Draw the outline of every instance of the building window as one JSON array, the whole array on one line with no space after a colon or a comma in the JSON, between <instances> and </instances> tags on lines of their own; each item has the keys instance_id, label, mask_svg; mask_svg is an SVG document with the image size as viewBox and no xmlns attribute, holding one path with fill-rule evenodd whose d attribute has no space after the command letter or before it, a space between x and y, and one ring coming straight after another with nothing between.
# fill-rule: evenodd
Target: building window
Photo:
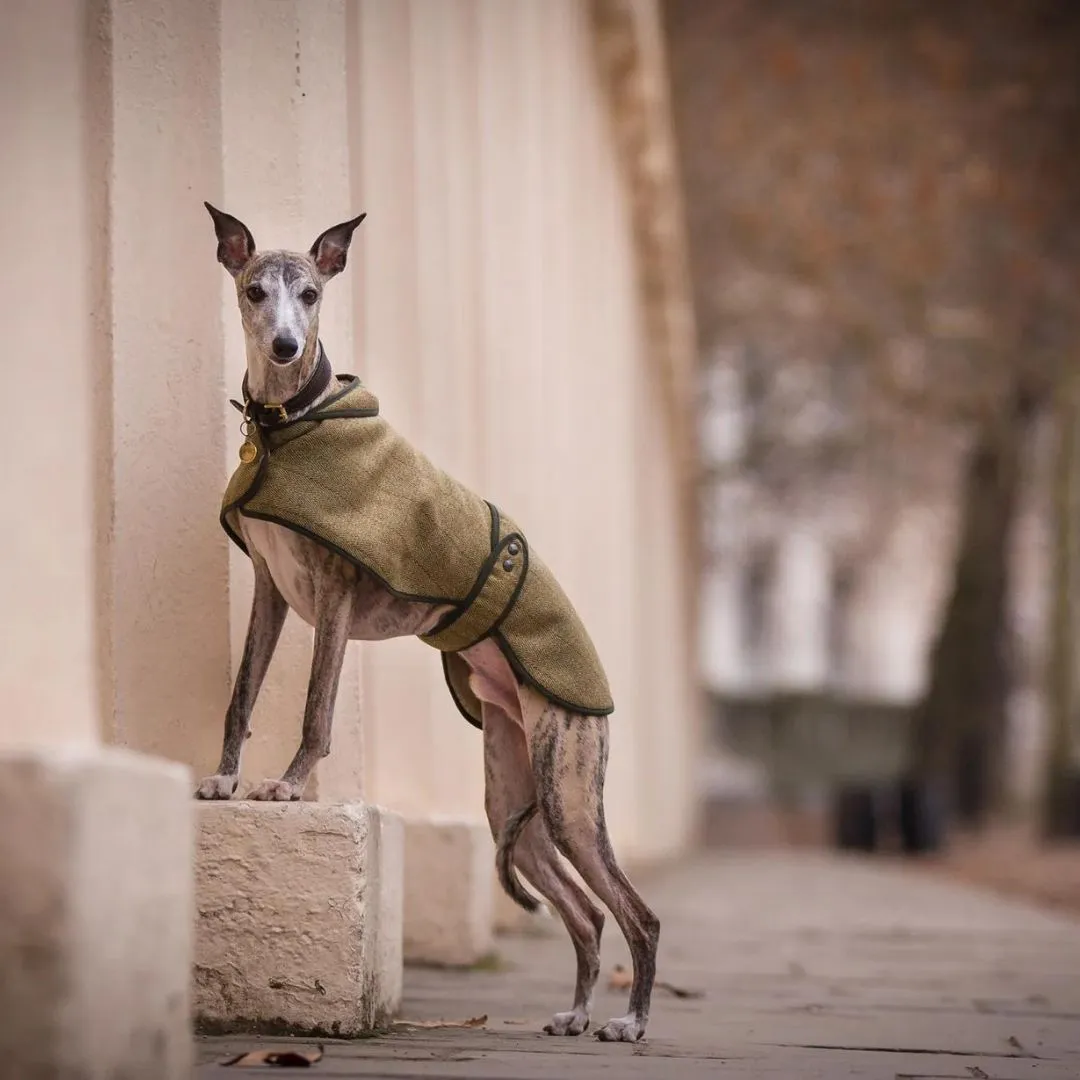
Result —
<instances>
[{"instance_id":1,"label":"building window","mask_svg":"<svg viewBox=\"0 0 1080 1080\"><path fill-rule=\"evenodd\" d=\"M771 604L773 584L775 573L775 550L770 546L753 550L745 565L742 578L741 617L743 655L748 662L750 670L755 677L763 676L767 672L771 627Z\"/></svg>"},{"instance_id":2,"label":"building window","mask_svg":"<svg viewBox=\"0 0 1080 1080\"><path fill-rule=\"evenodd\" d=\"M742 374L743 446L744 460L751 468L760 467L767 451L769 438L767 412L770 387L764 360L753 344L747 346L743 355Z\"/></svg>"},{"instance_id":3,"label":"building window","mask_svg":"<svg viewBox=\"0 0 1080 1080\"><path fill-rule=\"evenodd\" d=\"M853 641L852 619L857 579L855 568L849 564L834 564L830 577L827 625L827 660L829 679L834 685L844 683L852 672L852 658L851 653Z\"/></svg>"}]
</instances>

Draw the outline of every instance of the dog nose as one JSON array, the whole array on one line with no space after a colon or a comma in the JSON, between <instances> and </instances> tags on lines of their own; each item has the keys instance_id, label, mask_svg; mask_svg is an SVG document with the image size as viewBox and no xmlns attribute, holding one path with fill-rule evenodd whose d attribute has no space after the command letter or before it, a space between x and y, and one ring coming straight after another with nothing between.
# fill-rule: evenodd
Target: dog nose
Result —
<instances>
[{"instance_id":1,"label":"dog nose","mask_svg":"<svg viewBox=\"0 0 1080 1080\"><path fill-rule=\"evenodd\" d=\"M272 346L273 354L275 358L283 360L290 360L294 358L296 354L298 346L297 341L291 337L287 336L278 336L273 339Z\"/></svg>"}]
</instances>

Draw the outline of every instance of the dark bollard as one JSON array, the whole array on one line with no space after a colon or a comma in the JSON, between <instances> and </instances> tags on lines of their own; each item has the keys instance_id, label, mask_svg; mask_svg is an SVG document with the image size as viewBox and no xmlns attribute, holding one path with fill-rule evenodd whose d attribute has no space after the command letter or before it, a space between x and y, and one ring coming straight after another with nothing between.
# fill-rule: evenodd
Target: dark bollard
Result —
<instances>
[{"instance_id":1,"label":"dark bollard","mask_svg":"<svg viewBox=\"0 0 1080 1080\"><path fill-rule=\"evenodd\" d=\"M942 799L934 788L924 781L908 778L899 782L897 794L898 827L901 847L906 854L913 855L936 853L943 848L945 840L945 813Z\"/></svg>"},{"instance_id":2,"label":"dark bollard","mask_svg":"<svg viewBox=\"0 0 1080 1080\"><path fill-rule=\"evenodd\" d=\"M1049 815L1046 832L1048 838L1053 840L1070 841L1080 840L1080 771L1074 769L1059 778L1053 790L1055 795L1048 811Z\"/></svg>"},{"instance_id":3,"label":"dark bollard","mask_svg":"<svg viewBox=\"0 0 1080 1080\"><path fill-rule=\"evenodd\" d=\"M839 850L874 852L880 843L879 802L874 788L867 785L846 784L838 788L834 796L834 841Z\"/></svg>"},{"instance_id":4,"label":"dark bollard","mask_svg":"<svg viewBox=\"0 0 1080 1080\"><path fill-rule=\"evenodd\" d=\"M1066 829L1065 836L1070 839L1080 839L1080 772L1073 772L1065 786L1065 798L1066 804L1065 823Z\"/></svg>"}]
</instances>

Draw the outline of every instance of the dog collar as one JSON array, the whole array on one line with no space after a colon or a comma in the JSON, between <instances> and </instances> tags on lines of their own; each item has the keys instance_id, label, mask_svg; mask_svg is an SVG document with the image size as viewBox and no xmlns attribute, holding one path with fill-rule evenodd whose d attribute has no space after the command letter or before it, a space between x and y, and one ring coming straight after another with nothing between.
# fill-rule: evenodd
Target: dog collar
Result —
<instances>
[{"instance_id":1,"label":"dog collar","mask_svg":"<svg viewBox=\"0 0 1080 1080\"><path fill-rule=\"evenodd\" d=\"M312 406L329 386L333 375L331 367L320 341L319 346L319 358L310 377L293 397L281 403L259 403L251 399L248 390L248 380L246 372L242 384L243 405L234 401L234 405L241 409L247 419L264 429L279 428L290 422L290 417Z\"/></svg>"}]
</instances>

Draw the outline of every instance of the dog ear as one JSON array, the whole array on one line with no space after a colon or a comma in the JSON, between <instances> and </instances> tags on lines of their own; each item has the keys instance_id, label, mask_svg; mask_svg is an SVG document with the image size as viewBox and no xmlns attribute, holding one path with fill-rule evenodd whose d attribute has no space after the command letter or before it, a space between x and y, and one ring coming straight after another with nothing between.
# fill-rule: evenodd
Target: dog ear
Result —
<instances>
[{"instance_id":1,"label":"dog ear","mask_svg":"<svg viewBox=\"0 0 1080 1080\"><path fill-rule=\"evenodd\" d=\"M254 239L249 229L238 219L217 209L207 202L203 202L213 220L218 241L217 258L232 276L236 277L255 253L256 247Z\"/></svg>"},{"instance_id":2,"label":"dog ear","mask_svg":"<svg viewBox=\"0 0 1080 1080\"><path fill-rule=\"evenodd\" d=\"M309 252L315 263L317 269L324 279L329 279L345 269L349 247L354 230L366 218L366 213L362 213L358 217L332 227L323 232L314 242Z\"/></svg>"}]
</instances>

